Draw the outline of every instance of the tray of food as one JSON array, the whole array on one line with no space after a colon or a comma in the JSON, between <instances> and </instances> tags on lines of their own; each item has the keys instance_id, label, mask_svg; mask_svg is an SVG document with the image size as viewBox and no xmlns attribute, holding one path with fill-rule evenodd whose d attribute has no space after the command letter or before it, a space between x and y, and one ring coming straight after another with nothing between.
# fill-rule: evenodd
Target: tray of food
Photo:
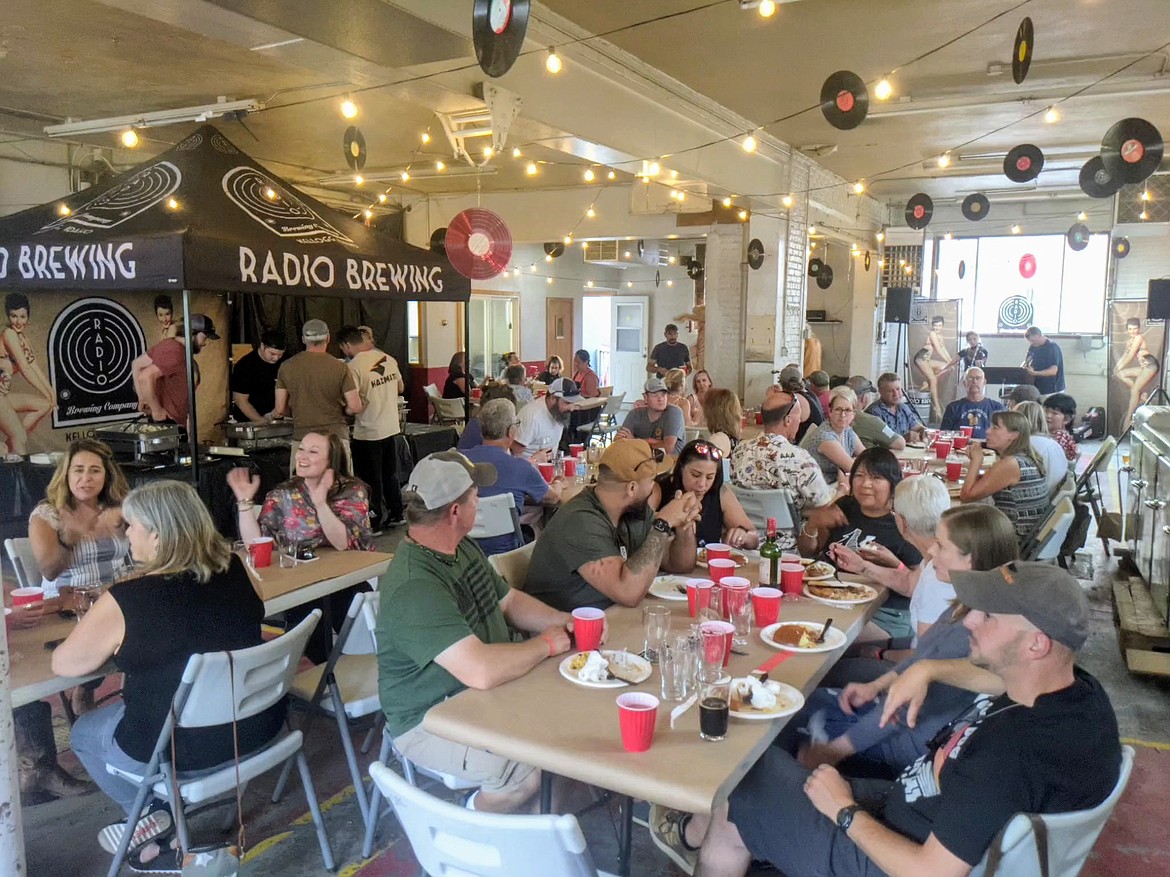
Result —
<instances>
[{"instance_id":1,"label":"tray of food","mask_svg":"<svg viewBox=\"0 0 1170 877\"><path fill-rule=\"evenodd\" d=\"M870 602L878 597L878 591L869 585L857 583L819 582L805 582L803 593L813 599L822 602L841 605L858 605Z\"/></svg>"}]
</instances>

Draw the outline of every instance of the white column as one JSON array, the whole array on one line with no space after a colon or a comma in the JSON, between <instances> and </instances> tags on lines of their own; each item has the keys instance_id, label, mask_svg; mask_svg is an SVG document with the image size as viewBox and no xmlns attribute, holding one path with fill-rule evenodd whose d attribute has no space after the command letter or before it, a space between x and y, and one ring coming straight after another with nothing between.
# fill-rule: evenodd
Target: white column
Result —
<instances>
[{"instance_id":1,"label":"white column","mask_svg":"<svg viewBox=\"0 0 1170 877\"><path fill-rule=\"evenodd\" d=\"M0 874L18 877L26 873L25 866L23 829L19 790L19 769L15 743L15 732L11 698L10 659L7 637L6 624L0 623Z\"/></svg>"},{"instance_id":2,"label":"white column","mask_svg":"<svg viewBox=\"0 0 1170 877\"><path fill-rule=\"evenodd\" d=\"M731 388L742 395L744 370L745 280L745 228L744 224L726 225L713 225L707 237L704 267L705 309L705 362L716 386Z\"/></svg>"}]
</instances>

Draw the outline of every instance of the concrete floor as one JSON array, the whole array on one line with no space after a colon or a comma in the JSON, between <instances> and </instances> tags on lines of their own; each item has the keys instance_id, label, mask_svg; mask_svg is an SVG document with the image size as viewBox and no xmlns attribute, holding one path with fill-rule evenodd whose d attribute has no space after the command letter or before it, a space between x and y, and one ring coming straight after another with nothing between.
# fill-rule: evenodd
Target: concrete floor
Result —
<instances>
[{"instance_id":1,"label":"concrete floor","mask_svg":"<svg viewBox=\"0 0 1170 877\"><path fill-rule=\"evenodd\" d=\"M1111 695L1123 737L1139 746L1138 766L1128 792L1084 872L1087 877L1170 873L1170 841L1160 823L1170 806L1170 679L1131 676L1121 659L1110 608L1110 583L1117 572L1116 560L1104 556L1100 542L1090 539L1078 568L1093 605L1094 633L1080 656L1080 664L1098 677ZM382 817L374 858L360 862L361 821L332 726L320 722L307 746L319 800L324 802L325 816L340 874L351 877L417 874L417 866L391 815ZM96 832L121 814L98 793L75 799L51 802L24 810L27 857L30 877L101 877L110 859L96 844ZM325 873L299 784L292 782L280 805L268 802L275 776L250 786L244 803L249 853L243 875L316 875ZM601 806L585 816L581 822L598 868L616 869L616 811ZM653 846L644 830L635 828L634 873L643 877L664 877L678 873ZM219 809L196 822L196 831L211 840L225 811ZM403 534L399 529L379 538L379 548L392 551ZM355 730L354 740L360 745L362 733Z\"/></svg>"}]
</instances>

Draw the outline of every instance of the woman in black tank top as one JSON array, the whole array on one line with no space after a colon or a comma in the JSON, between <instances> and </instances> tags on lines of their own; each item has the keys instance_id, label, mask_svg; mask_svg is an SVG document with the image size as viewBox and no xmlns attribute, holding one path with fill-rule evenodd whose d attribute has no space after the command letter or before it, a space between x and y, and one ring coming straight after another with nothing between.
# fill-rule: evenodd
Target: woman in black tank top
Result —
<instances>
[{"instance_id":1,"label":"woman in black tank top","mask_svg":"<svg viewBox=\"0 0 1170 877\"><path fill-rule=\"evenodd\" d=\"M722 452L707 439L698 439L684 446L672 471L658 478L649 501L652 508L659 509L672 499L677 491L693 493L701 503L702 511L700 519L695 523L697 546L721 542L740 548L755 549L759 543L759 534L750 521L730 487L725 485L723 475L724 458Z\"/></svg>"}]
</instances>

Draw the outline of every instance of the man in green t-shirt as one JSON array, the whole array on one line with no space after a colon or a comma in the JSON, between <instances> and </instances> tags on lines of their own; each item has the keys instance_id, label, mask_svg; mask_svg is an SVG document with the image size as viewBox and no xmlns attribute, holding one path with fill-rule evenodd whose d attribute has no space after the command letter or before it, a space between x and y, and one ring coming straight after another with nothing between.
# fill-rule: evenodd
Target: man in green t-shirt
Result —
<instances>
[{"instance_id":1,"label":"man in green t-shirt","mask_svg":"<svg viewBox=\"0 0 1170 877\"><path fill-rule=\"evenodd\" d=\"M413 469L404 496L409 531L379 585L381 600L377 628L380 702L397 749L414 764L481 784L468 803L469 809L497 812L520 811L539 791L540 775L537 769L434 736L422 728L422 720L429 707L467 688L490 689L523 675L547 658L565 653L570 647L571 615L556 611L523 592L511 589L491 568L479 547L468 535L475 521L479 487L495 483L495 466L473 463L455 450L428 455ZM538 635L513 644L509 627Z\"/></svg>"}]
</instances>

